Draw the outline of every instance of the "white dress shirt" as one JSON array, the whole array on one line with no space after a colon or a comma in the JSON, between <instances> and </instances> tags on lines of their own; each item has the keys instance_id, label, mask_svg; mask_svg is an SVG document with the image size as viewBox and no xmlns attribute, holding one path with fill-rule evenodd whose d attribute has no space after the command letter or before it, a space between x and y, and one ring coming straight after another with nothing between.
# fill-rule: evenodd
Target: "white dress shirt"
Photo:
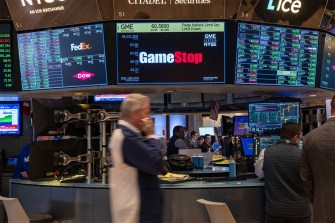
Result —
<instances>
[{"instance_id":1,"label":"white dress shirt","mask_svg":"<svg viewBox=\"0 0 335 223\"><path fill-rule=\"evenodd\" d=\"M263 166L264 160L264 155L265 149L261 150L261 151L257 161L254 165L255 169L255 173L258 177L259 178L263 178L264 176Z\"/></svg>"}]
</instances>

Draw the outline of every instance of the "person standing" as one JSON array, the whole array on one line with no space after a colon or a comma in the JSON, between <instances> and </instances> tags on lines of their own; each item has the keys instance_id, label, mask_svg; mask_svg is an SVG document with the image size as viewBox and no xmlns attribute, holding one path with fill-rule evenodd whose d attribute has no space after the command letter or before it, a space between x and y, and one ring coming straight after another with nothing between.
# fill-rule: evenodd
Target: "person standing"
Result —
<instances>
[{"instance_id":1,"label":"person standing","mask_svg":"<svg viewBox=\"0 0 335 223\"><path fill-rule=\"evenodd\" d=\"M109 145L112 161L112 166L109 170L110 197L112 221L114 223L160 223L162 220L162 200L159 182L157 175L162 172L162 155L163 147L159 138L153 135L154 130L153 125L153 121L150 117L150 98L141 94L129 94L121 104L121 118L118 122L117 128L113 132Z\"/></svg>"},{"instance_id":2,"label":"person standing","mask_svg":"<svg viewBox=\"0 0 335 223\"><path fill-rule=\"evenodd\" d=\"M184 138L185 132L186 132L184 127L179 125L178 125L173 128L173 135L169 141L168 143L167 156L173 155L174 154L178 154L178 150L181 149L189 149L189 148L185 142Z\"/></svg>"},{"instance_id":3,"label":"person standing","mask_svg":"<svg viewBox=\"0 0 335 223\"><path fill-rule=\"evenodd\" d=\"M335 161L334 163L335 154L335 94L331 101L331 117L321 126L311 131L306 135L304 137L302 153L301 175L304 185L304 187L313 205L313 223L331 223L335 222L335 204L334 200L335 194Z\"/></svg>"},{"instance_id":4,"label":"person standing","mask_svg":"<svg viewBox=\"0 0 335 223\"><path fill-rule=\"evenodd\" d=\"M277 144L267 149L263 149L255 166L255 173L261 179L264 175L265 187L265 223L309 223L311 220L311 206L308 198L306 197L300 176L301 160L301 151L299 147L301 136L301 129L299 124L291 123L284 123L280 131L281 141Z\"/></svg>"},{"instance_id":5,"label":"person standing","mask_svg":"<svg viewBox=\"0 0 335 223\"><path fill-rule=\"evenodd\" d=\"M23 146L18 156L17 157L17 164L16 164L12 178L15 179L28 179L29 171L29 160L30 148L30 144L25 144L27 145Z\"/></svg>"}]
</instances>

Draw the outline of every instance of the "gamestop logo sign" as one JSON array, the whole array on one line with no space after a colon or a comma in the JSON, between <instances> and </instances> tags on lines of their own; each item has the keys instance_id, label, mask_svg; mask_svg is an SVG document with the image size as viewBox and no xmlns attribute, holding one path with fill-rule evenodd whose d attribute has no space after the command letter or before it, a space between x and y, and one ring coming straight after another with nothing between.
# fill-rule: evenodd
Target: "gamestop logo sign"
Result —
<instances>
[{"instance_id":1,"label":"gamestop logo sign","mask_svg":"<svg viewBox=\"0 0 335 223\"><path fill-rule=\"evenodd\" d=\"M71 44L71 51L80 51L92 49L92 47L90 46L91 45L84 42L80 43L79 45Z\"/></svg>"},{"instance_id":2,"label":"gamestop logo sign","mask_svg":"<svg viewBox=\"0 0 335 223\"><path fill-rule=\"evenodd\" d=\"M83 71L81 71L81 72L74 75L73 76L74 78L85 81L85 80L90 79L96 75L94 74L89 72Z\"/></svg>"},{"instance_id":3,"label":"gamestop logo sign","mask_svg":"<svg viewBox=\"0 0 335 223\"><path fill-rule=\"evenodd\" d=\"M274 4L273 0L269 0L268 6L267 9L272 11L276 10L277 11L287 12L291 11L293 13L297 13L300 11L302 4L300 0L278 0L278 4L276 5Z\"/></svg>"},{"instance_id":4,"label":"gamestop logo sign","mask_svg":"<svg viewBox=\"0 0 335 223\"><path fill-rule=\"evenodd\" d=\"M167 54L163 53L154 54L145 52L140 52L139 55L139 62L143 64L152 63L189 63L198 64L203 62L203 54L201 53L190 53L178 51L174 52L176 53L171 53Z\"/></svg>"}]
</instances>

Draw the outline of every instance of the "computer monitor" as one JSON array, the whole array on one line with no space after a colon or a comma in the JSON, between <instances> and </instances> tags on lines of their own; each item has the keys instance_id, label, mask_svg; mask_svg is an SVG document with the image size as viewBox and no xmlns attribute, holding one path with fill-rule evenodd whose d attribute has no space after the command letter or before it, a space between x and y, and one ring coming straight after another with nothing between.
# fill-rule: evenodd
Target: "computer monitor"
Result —
<instances>
[{"instance_id":1,"label":"computer monitor","mask_svg":"<svg viewBox=\"0 0 335 223\"><path fill-rule=\"evenodd\" d=\"M0 136L11 135L11 136L16 135L22 135L22 127L23 123L22 112L22 106L21 102L12 102L2 101L4 102L0 102Z\"/></svg>"},{"instance_id":2,"label":"computer monitor","mask_svg":"<svg viewBox=\"0 0 335 223\"><path fill-rule=\"evenodd\" d=\"M103 24L89 24L91 25L78 26L55 29L51 29L35 32L21 33L17 35L18 41L18 50L20 66L22 91L33 90L92 86L107 85L107 73Z\"/></svg>"},{"instance_id":3,"label":"computer monitor","mask_svg":"<svg viewBox=\"0 0 335 223\"><path fill-rule=\"evenodd\" d=\"M254 138L250 137L242 137L240 138L242 149L243 155L246 157L252 157L254 154Z\"/></svg>"},{"instance_id":4,"label":"computer monitor","mask_svg":"<svg viewBox=\"0 0 335 223\"><path fill-rule=\"evenodd\" d=\"M128 94L101 94L97 95L94 95L94 101L95 103L112 102L120 103L126 98Z\"/></svg>"},{"instance_id":5,"label":"computer monitor","mask_svg":"<svg viewBox=\"0 0 335 223\"><path fill-rule=\"evenodd\" d=\"M275 135L271 136L263 136L255 137L255 142L254 151L255 163L258 159L258 157L260 153L263 149L266 149L271 147L279 142L280 142L281 139L279 135Z\"/></svg>"},{"instance_id":6,"label":"computer monitor","mask_svg":"<svg viewBox=\"0 0 335 223\"><path fill-rule=\"evenodd\" d=\"M279 131L283 124L289 122L300 123L300 102L264 102L262 103L253 103L249 104L249 131L252 133L264 135L279 135Z\"/></svg>"},{"instance_id":7,"label":"computer monitor","mask_svg":"<svg viewBox=\"0 0 335 223\"><path fill-rule=\"evenodd\" d=\"M248 120L248 116L235 116L234 119L234 131L233 135L236 136L248 135L249 133Z\"/></svg>"},{"instance_id":8,"label":"computer monitor","mask_svg":"<svg viewBox=\"0 0 335 223\"><path fill-rule=\"evenodd\" d=\"M61 173L67 166L54 166L54 153L62 151L63 152L71 157L73 157L87 153L87 139L68 139L66 140L55 140L39 141L35 141L30 144L30 158L29 163L30 167L29 172L29 180L37 180L43 178L54 178L58 170ZM80 168L85 168L85 165L81 165Z\"/></svg>"},{"instance_id":9,"label":"computer monitor","mask_svg":"<svg viewBox=\"0 0 335 223\"><path fill-rule=\"evenodd\" d=\"M204 136L204 135L208 134L212 136L216 136L215 135L214 127L199 127L199 134L200 136Z\"/></svg>"}]
</instances>

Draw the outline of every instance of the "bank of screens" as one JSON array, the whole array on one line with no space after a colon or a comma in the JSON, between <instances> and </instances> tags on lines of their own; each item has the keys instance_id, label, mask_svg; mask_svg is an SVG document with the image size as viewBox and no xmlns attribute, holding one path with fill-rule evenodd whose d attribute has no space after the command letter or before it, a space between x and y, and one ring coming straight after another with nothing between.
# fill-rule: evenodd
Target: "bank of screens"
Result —
<instances>
[{"instance_id":1,"label":"bank of screens","mask_svg":"<svg viewBox=\"0 0 335 223\"><path fill-rule=\"evenodd\" d=\"M271 135L279 134L279 131L282 125L287 122L300 123L300 106L299 102L279 102L277 103L255 103L249 104L249 132L258 134Z\"/></svg>"},{"instance_id":2,"label":"bank of screens","mask_svg":"<svg viewBox=\"0 0 335 223\"><path fill-rule=\"evenodd\" d=\"M19 102L0 102L0 135L21 135L22 133L22 116L21 111L22 113L21 107L21 103Z\"/></svg>"},{"instance_id":3,"label":"bank of screens","mask_svg":"<svg viewBox=\"0 0 335 223\"><path fill-rule=\"evenodd\" d=\"M208 134L212 136L216 135L215 134L214 127L199 127L199 134L200 136L204 136L204 135Z\"/></svg>"},{"instance_id":4,"label":"bank of screens","mask_svg":"<svg viewBox=\"0 0 335 223\"><path fill-rule=\"evenodd\" d=\"M326 34L325 39L324 50L323 54L322 67L321 76L320 87L328 89L335 90L335 37L332 36L328 34Z\"/></svg>"},{"instance_id":5,"label":"bank of screens","mask_svg":"<svg viewBox=\"0 0 335 223\"><path fill-rule=\"evenodd\" d=\"M103 94L101 95L94 95L94 102L122 102L125 98L128 95L126 94Z\"/></svg>"},{"instance_id":6,"label":"bank of screens","mask_svg":"<svg viewBox=\"0 0 335 223\"><path fill-rule=\"evenodd\" d=\"M235 116L233 120L234 120L234 128L233 135L238 136L245 135L249 134L248 120L248 116Z\"/></svg>"},{"instance_id":7,"label":"bank of screens","mask_svg":"<svg viewBox=\"0 0 335 223\"><path fill-rule=\"evenodd\" d=\"M252 157L254 153L254 138L248 137L241 137L240 139L243 152L243 155L247 157Z\"/></svg>"},{"instance_id":8,"label":"bank of screens","mask_svg":"<svg viewBox=\"0 0 335 223\"><path fill-rule=\"evenodd\" d=\"M8 23L0 23L0 91L9 91L13 90L13 82L12 63L12 42L11 25Z\"/></svg>"},{"instance_id":9,"label":"bank of screens","mask_svg":"<svg viewBox=\"0 0 335 223\"><path fill-rule=\"evenodd\" d=\"M18 34L18 43L22 90L27 90L48 89L87 86L107 85L106 59L105 54L103 24L96 24L90 25L73 27Z\"/></svg>"},{"instance_id":10,"label":"bank of screens","mask_svg":"<svg viewBox=\"0 0 335 223\"><path fill-rule=\"evenodd\" d=\"M315 87L315 82L318 47L318 39L319 31L294 28L271 26L257 24L239 23L238 26L236 55L235 80L235 84L255 84L266 85L289 86L302 86Z\"/></svg>"},{"instance_id":11,"label":"bank of screens","mask_svg":"<svg viewBox=\"0 0 335 223\"><path fill-rule=\"evenodd\" d=\"M138 23L117 23L117 28L116 32L117 40L117 84L190 84L213 83L225 83L225 22L160 22L152 23L148 22L142 23Z\"/></svg>"}]
</instances>

